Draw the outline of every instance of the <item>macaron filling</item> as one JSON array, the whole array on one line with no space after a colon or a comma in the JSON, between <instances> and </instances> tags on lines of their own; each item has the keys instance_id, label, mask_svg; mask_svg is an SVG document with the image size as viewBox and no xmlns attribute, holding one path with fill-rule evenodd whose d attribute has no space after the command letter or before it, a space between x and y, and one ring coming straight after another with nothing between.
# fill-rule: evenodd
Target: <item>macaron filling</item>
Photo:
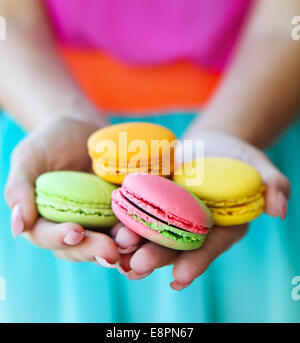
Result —
<instances>
[{"instance_id":1,"label":"macaron filling","mask_svg":"<svg viewBox=\"0 0 300 343\"><path fill-rule=\"evenodd\" d=\"M173 168L174 160L175 159L166 157L164 161L165 165L161 160L154 161L156 160L149 160L146 164L139 161L135 161L137 162L123 166L123 165L120 166L118 162L114 165L105 163L105 162L100 160L95 160L95 166L99 173L107 174L112 175L125 175L138 172L141 173L146 173L153 174L157 173L159 176L163 170L169 175L170 172L173 172L174 166ZM169 168L166 167L168 162Z\"/></svg>"},{"instance_id":2,"label":"macaron filling","mask_svg":"<svg viewBox=\"0 0 300 343\"><path fill-rule=\"evenodd\" d=\"M213 214L224 215L243 215L251 213L260 211L263 212L264 208L264 203L265 205L264 198L261 196L254 201L249 203L230 207L215 207L211 206L209 207L211 211Z\"/></svg>"},{"instance_id":3,"label":"macaron filling","mask_svg":"<svg viewBox=\"0 0 300 343\"><path fill-rule=\"evenodd\" d=\"M133 218L138 222L140 222L147 226L151 229L161 234L166 237L180 241L189 242L196 242L194 241L200 242L204 241L206 237L206 235L194 234L178 228L165 224L150 223L140 218L136 215L132 215Z\"/></svg>"},{"instance_id":4,"label":"macaron filling","mask_svg":"<svg viewBox=\"0 0 300 343\"><path fill-rule=\"evenodd\" d=\"M201 199L206 205L210 207L221 208L236 207L234 206L244 205L250 203L254 203L261 199L262 198L266 188L263 184L258 191L253 195L246 197L233 200L213 200L201 198Z\"/></svg>"},{"instance_id":5,"label":"macaron filling","mask_svg":"<svg viewBox=\"0 0 300 343\"><path fill-rule=\"evenodd\" d=\"M90 216L91 215L95 216L114 217L114 214L111 208L99 203L89 203L63 197L60 197L56 195L51 195L41 191L37 189L37 193L36 202L39 207L48 208L53 209L60 212L65 212Z\"/></svg>"}]
</instances>

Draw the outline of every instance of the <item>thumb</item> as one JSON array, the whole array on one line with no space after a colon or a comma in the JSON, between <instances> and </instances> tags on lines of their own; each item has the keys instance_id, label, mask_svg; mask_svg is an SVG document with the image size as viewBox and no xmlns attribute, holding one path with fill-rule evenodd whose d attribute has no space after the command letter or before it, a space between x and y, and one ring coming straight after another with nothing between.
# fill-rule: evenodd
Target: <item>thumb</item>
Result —
<instances>
[{"instance_id":1,"label":"thumb","mask_svg":"<svg viewBox=\"0 0 300 343\"><path fill-rule=\"evenodd\" d=\"M14 237L18 236L23 230L28 230L32 228L37 219L38 215L35 203L35 180L39 173L40 166L38 154L33 153L34 150L26 139L14 150L11 159L11 166L5 190L5 198L8 205L12 210L12 214L11 218L12 224L12 228Z\"/></svg>"}]
</instances>

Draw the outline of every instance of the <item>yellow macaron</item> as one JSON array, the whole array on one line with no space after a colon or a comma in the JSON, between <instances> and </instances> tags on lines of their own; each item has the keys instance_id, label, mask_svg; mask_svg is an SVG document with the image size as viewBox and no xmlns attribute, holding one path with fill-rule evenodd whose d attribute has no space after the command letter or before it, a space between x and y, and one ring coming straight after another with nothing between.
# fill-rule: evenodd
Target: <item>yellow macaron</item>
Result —
<instances>
[{"instance_id":1,"label":"yellow macaron","mask_svg":"<svg viewBox=\"0 0 300 343\"><path fill-rule=\"evenodd\" d=\"M247 223L258 217L264 210L264 195L265 187L263 184L262 179L259 173L255 168L248 164L239 160L223 157L210 157L200 160L195 160L184 164L175 171L174 181L192 192L202 200L208 206L212 213L214 218L215 224L219 226L226 226L237 225Z\"/></svg>"},{"instance_id":2,"label":"yellow macaron","mask_svg":"<svg viewBox=\"0 0 300 343\"><path fill-rule=\"evenodd\" d=\"M88 141L88 150L92 160L93 169L96 174L102 178L112 183L121 184L126 175L135 172L141 172L150 173L162 176L169 177L174 173L174 154L176 143L176 136L168 129L160 125L142 122L131 122L122 124L112 125L99 130L92 134Z\"/></svg>"}]
</instances>

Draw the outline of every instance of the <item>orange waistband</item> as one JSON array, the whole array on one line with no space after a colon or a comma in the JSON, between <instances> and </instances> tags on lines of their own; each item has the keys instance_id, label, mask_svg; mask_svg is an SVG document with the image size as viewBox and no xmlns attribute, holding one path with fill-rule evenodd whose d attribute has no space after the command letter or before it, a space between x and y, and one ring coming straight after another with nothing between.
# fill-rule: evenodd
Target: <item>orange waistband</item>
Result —
<instances>
[{"instance_id":1,"label":"orange waistband","mask_svg":"<svg viewBox=\"0 0 300 343\"><path fill-rule=\"evenodd\" d=\"M60 50L63 57L75 78L86 94L99 108L111 111L122 112L142 112L166 110L172 108L189 109L202 107L208 101L220 78L220 74L212 72L186 61L175 62L162 66L151 66L144 67L130 66L119 61L101 52L62 47Z\"/></svg>"}]
</instances>

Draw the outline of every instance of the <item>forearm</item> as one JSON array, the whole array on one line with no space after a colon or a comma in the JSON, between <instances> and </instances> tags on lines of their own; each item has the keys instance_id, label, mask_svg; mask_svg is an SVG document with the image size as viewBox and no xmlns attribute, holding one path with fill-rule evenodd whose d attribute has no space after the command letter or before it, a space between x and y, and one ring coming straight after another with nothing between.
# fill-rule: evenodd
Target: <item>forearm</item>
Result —
<instances>
[{"instance_id":1,"label":"forearm","mask_svg":"<svg viewBox=\"0 0 300 343\"><path fill-rule=\"evenodd\" d=\"M286 48L285 50L282 41L277 48L271 42L267 43L264 42L263 46L255 45L249 48L248 54L244 50L245 54L232 69L211 103L207 108L204 117L198 121L202 130L213 129L231 134L260 147L265 147L275 139L292 121L300 106L300 89L299 66L300 56L299 49L292 47L290 42L285 42Z\"/></svg>"},{"instance_id":2,"label":"forearm","mask_svg":"<svg viewBox=\"0 0 300 343\"><path fill-rule=\"evenodd\" d=\"M27 129L32 129L41 123L55 116L71 116L81 120L92 120L100 126L105 124L105 120L100 116L95 108L82 93L68 72L56 51L55 43L40 1L30 0L26 4L31 4L32 10L28 16L11 11L4 13L7 24L7 40L0 43L0 102L4 108L8 110L21 125Z\"/></svg>"},{"instance_id":3,"label":"forearm","mask_svg":"<svg viewBox=\"0 0 300 343\"><path fill-rule=\"evenodd\" d=\"M196 120L189 131L190 135L194 136L203 130L216 130L234 135L259 147L265 147L273 141L293 120L300 106L300 80L299 76L300 46L299 42L291 40L290 31L283 29L281 34L272 29L275 33L265 32L258 33L253 30L248 33L238 49L235 57L215 95L204 111L204 115ZM286 20L288 26L291 20Z\"/></svg>"}]
</instances>

